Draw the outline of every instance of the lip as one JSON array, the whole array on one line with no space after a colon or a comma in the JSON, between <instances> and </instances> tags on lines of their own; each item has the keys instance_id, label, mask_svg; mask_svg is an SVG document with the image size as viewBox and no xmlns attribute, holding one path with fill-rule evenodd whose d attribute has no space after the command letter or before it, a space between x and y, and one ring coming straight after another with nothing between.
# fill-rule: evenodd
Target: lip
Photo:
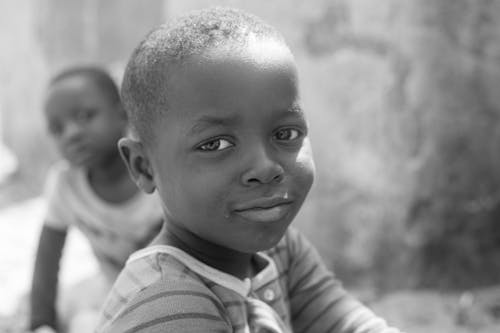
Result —
<instances>
[{"instance_id":1,"label":"lip","mask_svg":"<svg viewBox=\"0 0 500 333\"><path fill-rule=\"evenodd\" d=\"M274 195L276 196L265 197L261 197L251 200L246 201L242 203L235 205L234 208L235 211L242 211L252 209L267 209L272 208L276 206L289 204L293 201L286 195Z\"/></svg>"},{"instance_id":2,"label":"lip","mask_svg":"<svg viewBox=\"0 0 500 333\"><path fill-rule=\"evenodd\" d=\"M233 212L247 220L264 223L274 222L283 219L289 212L293 201L284 196L273 196L275 197L260 198L244 202L234 207Z\"/></svg>"},{"instance_id":3,"label":"lip","mask_svg":"<svg viewBox=\"0 0 500 333\"><path fill-rule=\"evenodd\" d=\"M83 163L91 157L90 153L84 145L72 145L65 148L65 154L66 158L76 164L81 164Z\"/></svg>"}]
</instances>

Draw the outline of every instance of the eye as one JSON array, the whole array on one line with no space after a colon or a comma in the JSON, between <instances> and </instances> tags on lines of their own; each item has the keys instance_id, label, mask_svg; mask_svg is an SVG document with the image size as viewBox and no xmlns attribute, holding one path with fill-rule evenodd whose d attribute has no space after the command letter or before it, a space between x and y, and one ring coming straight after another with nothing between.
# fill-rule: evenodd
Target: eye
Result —
<instances>
[{"instance_id":1,"label":"eye","mask_svg":"<svg viewBox=\"0 0 500 333\"><path fill-rule=\"evenodd\" d=\"M51 122L49 122L47 127L48 127L49 134L50 133L55 136L59 136L62 132L62 127L61 123L54 121Z\"/></svg>"},{"instance_id":2,"label":"eye","mask_svg":"<svg viewBox=\"0 0 500 333\"><path fill-rule=\"evenodd\" d=\"M298 130L293 128L284 128L280 129L274 133L274 137L276 140L283 141L289 141L294 140L300 137L302 133Z\"/></svg>"},{"instance_id":3,"label":"eye","mask_svg":"<svg viewBox=\"0 0 500 333\"><path fill-rule=\"evenodd\" d=\"M220 151L229 148L229 147L234 146L234 144L225 139L219 138L218 139L214 139L209 141L202 144L197 148L198 150L207 152L214 151Z\"/></svg>"},{"instance_id":4,"label":"eye","mask_svg":"<svg viewBox=\"0 0 500 333\"><path fill-rule=\"evenodd\" d=\"M92 108L84 108L80 110L79 110L76 115L75 118L77 122L81 123L85 123L92 119L96 113L96 110Z\"/></svg>"}]
</instances>

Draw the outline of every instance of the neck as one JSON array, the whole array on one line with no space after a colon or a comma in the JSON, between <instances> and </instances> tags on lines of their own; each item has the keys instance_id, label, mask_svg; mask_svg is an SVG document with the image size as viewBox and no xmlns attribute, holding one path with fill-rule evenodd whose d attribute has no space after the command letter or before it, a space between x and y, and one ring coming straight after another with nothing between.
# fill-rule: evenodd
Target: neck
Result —
<instances>
[{"instance_id":1,"label":"neck","mask_svg":"<svg viewBox=\"0 0 500 333\"><path fill-rule=\"evenodd\" d=\"M253 254L236 251L210 242L201 238L185 229L177 227L176 225L167 221L164 226L158 238L158 243L169 245L179 248L193 257L207 265L226 273L242 279L255 275L256 268L253 262Z\"/></svg>"}]
</instances>

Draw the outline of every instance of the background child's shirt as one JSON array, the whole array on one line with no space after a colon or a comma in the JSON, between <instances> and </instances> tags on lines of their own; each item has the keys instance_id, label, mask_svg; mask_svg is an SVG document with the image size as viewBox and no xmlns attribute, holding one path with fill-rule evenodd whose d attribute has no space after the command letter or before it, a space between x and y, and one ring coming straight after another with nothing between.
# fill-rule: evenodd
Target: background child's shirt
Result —
<instances>
[{"instance_id":1,"label":"background child's shirt","mask_svg":"<svg viewBox=\"0 0 500 333\"><path fill-rule=\"evenodd\" d=\"M163 215L160 202L156 195L148 195L139 190L135 196L123 203L115 204L104 201L95 194L89 184L84 170L80 168L72 168L65 162L61 161L53 166L48 179L46 191L46 196L48 203L45 225L60 230L65 230L71 226L76 226L87 238L95 255L106 277L112 282L123 267L129 255L136 250L145 246L160 230Z\"/></svg>"},{"instance_id":2,"label":"background child's shirt","mask_svg":"<svg viewBox=\"0 0 500 333\"><path fill-rule=\"evenodd\" d=\"M291 228L277 246L268 251L256 254L258 259L268 263L253 279L241 280L204 264L177 248L164 245L155 245L139 251L132 255L114 285L102 310L97 332L128 332L149 331L182 332L333 332L395 333L400 331L387 327L385 322L345 292L338 280L326 269L316 251L298 232ZM271 324L262 331L263 326L266 320Z\"/></svg>"}]
</instances>

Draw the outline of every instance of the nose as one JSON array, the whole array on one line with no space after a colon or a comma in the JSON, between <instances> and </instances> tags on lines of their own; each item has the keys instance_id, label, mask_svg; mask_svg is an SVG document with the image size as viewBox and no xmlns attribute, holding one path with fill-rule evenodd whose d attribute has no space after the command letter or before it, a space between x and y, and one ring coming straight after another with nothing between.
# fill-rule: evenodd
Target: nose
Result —
<instances>
[{"instance_id":1,"label":"nose","mask_svg":"<svg viewBox=\"0 0 500 333\"><path fill-rule=\"evenodd\" d=\"M242 174L241 179L242 185L249 186L261 184L280 183L284 177L284 170L281 164L272 156L272 152L268 151L265 147L259 147L254 149L254 153L249 156L247 167Z\"/></svg>"}]
</instances>

